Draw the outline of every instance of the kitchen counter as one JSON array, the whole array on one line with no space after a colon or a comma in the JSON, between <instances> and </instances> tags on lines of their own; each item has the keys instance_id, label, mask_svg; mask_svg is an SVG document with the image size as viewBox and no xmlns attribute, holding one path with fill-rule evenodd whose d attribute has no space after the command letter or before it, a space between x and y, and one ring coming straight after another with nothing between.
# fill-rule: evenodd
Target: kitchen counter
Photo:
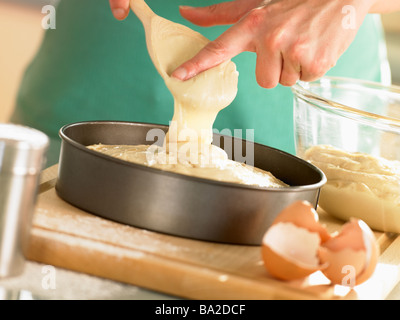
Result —
<instances>
[{"instance_id":1,"label":"kitchen counter","mask_svg":"<svg viewBox=\"0 0 400 320\"><path fill-rule=\"evenodd\" d=\"M31 261L27 261L24 273L19 276L0 280L0 300L128 300L163 300L178 299L172 296L167 295L135 286L114 281L78 272L71 271L65 269ZM51 271L54 275L55 285L51 286L51 281L48 281Z\"/></svg>"},{"instance_id":2,"label":"kitchen counter","mask_svg":"<svg viewBox=\"0 0 400 320\"><path fill-rule=\"evenodd\" d=\"M42 282L46 273L45 271L48 265L31 261L27 261L24 273L17 277L0 280L0 300L173 300L181 298L145 289L140 287L85 274L56 267L54 268L56 277L56 286L47 288ZM397 285L388 296L385 300L400 300L400 285Z\"/></svg>"},{"instance_id":3,"label":"kitchen counter","mask_svg":"<svg viewBox=\"0 0 400 320\"><path fill-rule=\"evenodd\" d=\"M24 273L17 277L0 280L0 298L5 299L137 299L165 300L186 298L215 299L322 299L340 298L351 299L400 299L400 287L398 283L400 276L400 238L395 235L376 234L382 253L377 269L373 277L364 284L351 291L347 288L338 286L346 290L340 290L318 280L310 286L313 275L305 282L298 282L285 283L268 277L259 262L258 247L217 244L169 236L118 224L89 214L67 204L55 195L54 189L57 167L52 167L43 172L32 232L32 243L29 254L31 261L27 262ZM338 228L342 223L323 214L321 218L331 232Z\"/></svg>"}]
</instances>

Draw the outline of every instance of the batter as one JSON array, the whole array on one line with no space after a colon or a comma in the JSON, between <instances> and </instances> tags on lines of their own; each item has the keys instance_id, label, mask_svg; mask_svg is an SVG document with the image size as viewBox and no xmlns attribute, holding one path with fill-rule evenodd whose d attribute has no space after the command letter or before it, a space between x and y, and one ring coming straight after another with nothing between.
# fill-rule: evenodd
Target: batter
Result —
<instances>
[{"instance_id":1,"label":"batter","mask_svg":"<svg viewBox=\"0 0 400 320\"><path fill-rule=\"evenodd\" d=\"M323 171L327 178L327 183L322 187L319 204L327 212L339 218L347 220L351 217L356 217L362 219L372 228L383 231L400 232L400 161L392 161L362 153L350 153L328 145L317 145L307 150L304 157Z\"/></svg>"},{"instance_id":2,"label":"batter","mask_svg":"<svg viewBox=\"0 0 400 320\"><path fill-rule=\"evenodd\" d=\"M96 145L89 148L124 160L178 173L215 180L267 187L288 187L285 183L275 178L272 174L250 166L230 160L224 150L212 144L213 134L212 128L218 112L230 104L234 99L237 93L238 75L235 64L231 61L226 61L215 67L206 71L187 81L181 81L170 76L173 70L199 52L209 41L200 34L180 24L174 23L154 14L142 0L136 0L130 4L136 6L136 12L142 20L146 29L146 41L150 56L154 64L174 98L174 114L162 148L155 145L121 146Z\"/></svg>"},{"instance_id":3,"label":"batter","mask_svg":"<svg viewBox=\"0 0 400 320\"><path fill-rule=\"evenodd\" d=\"M159 169L202 178L220 181L265 187L271 187L276 188L287 187L287 185L275 177L269 172L241 163L227 159L221 159L209 165L196 165L189 162L166 163L165 160L168 154L165 149L157 146L141 145L130 146L128 145L105 145L99 144L90 146L88 148L123 160L148 166Z\"/></svg>"}]
</instances>

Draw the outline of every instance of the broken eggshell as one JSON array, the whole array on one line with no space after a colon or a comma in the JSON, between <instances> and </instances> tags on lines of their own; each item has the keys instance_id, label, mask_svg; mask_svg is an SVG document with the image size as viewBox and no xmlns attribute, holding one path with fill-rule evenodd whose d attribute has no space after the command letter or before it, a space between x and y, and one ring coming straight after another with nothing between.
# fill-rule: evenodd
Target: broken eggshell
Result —
<instances>
[{"instance_id":1,"label":"broken eggshell","mask_svg":"<svg viewBox=\"0 0 400 320\"><path fill-rule=\"evenodd\" d=\"M313 273L321 268L319 264L318 253L321 241L319 234L315 232L311 232L304 228L299 227L289 222L278 222L270 227L263 239L262 246L262 255L265 267L270 274L282 280L293 280L305 277Z\"/></svg>"},{"instance_id":2,"label":"broken eggshell","mask_svg":"<svg viewBox=\"0 0 400 320\"><path fill-rule=\"evenodd\" d=\"M265 234L262 243L262 256L265 268L272 276L284 280L294 280L303 278L319 270L323 272L332 284L339 284L351 286L362 283L370 277L375 270L379 254L379 248L371 230L362 220L354 219L344 225L338 234L332 236L318 220L318 214L310 203L303 201L297 201L281 211Z\"/></svg>"},{"instance_id":3,"label":"broken eggshell","mask_svg":"<svg viewBox=\"0 0 400 320\"><path fill-rule=\"evenodd\" d=\"M305 277L324 267L320 264L318 254L321 243L326 241L331 238L327 230L318 221L318 214L309 202L305 201L297 201L281 211L275 219L263 238L262 245L262 255L265 267L270 274L282 280L293 280Z\"/></svg>"},{"instance_id":4,"label":"broken eggshell","mask_svg":"<svg viewBox=\"0 0 400 320\"><path fill-rule=\"evenodd\" d=\"M319 257L321 262L327 264L327 267L322 271L327 278L333 283L352 287L356 285L360 284L370 278L376 267L380 251L374 235L366 223L359 219L352 218L348 223L344 224L340 232L322 245L319 251Z\"/></svg>"}]
</instances>

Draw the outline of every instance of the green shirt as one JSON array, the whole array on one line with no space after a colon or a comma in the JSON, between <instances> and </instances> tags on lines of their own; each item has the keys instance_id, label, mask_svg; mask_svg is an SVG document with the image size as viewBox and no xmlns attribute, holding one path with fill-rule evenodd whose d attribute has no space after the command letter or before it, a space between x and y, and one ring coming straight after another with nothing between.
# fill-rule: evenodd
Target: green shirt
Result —
<instances>
[{"instance_id":1,"label":"green shirt","mask_svg":"<svg viewBox=\"0 0 400 320\"><path fill-rule=\"evenodd\" d=\"M167 124L172 119L173 109L173 101L172 96L154 67L147 52L143 28L137 17L131 12L125 21L117 21L112 15L107 0L61 0L56 10L56 29L47 30L39 51L27 69L20 87L15 110L11 122L24 124L38 129L49 135L51 142L48 158L48 166L58 161L60 141L58 131L63 125L77 121L96 120L118 120ZM275 89L264 89L258 86L255 77L255 63L256 57L254 53L245 52L232 59L236 63L239 74L238 94L232 104L220 112L215 122L215 126L218 130L227 129L243 129L243 139L247 138L245 129L254 129L254 141L294 153L292 102L293 96L290 88L278 85ZM328 74L377 81L382 81L382 63L386 59L385 50L382 50L383 36L379 16L370 15L366 18L353 43ZM207 28L198 27L184 20L179 14L178 5L203 6L220 1L212 0L147 0L150 7L158 14L170 20L187 25L213 40L225 30L228 26L220 26Z\"/></svg>"}]
</instances>

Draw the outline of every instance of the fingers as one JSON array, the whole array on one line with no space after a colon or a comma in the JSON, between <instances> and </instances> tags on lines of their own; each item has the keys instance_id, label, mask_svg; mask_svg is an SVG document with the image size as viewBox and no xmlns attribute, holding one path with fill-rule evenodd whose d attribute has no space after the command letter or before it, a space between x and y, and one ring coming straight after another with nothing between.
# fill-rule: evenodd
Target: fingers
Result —
<instances>
[{"instance_id":1,"label":"fingers","mask_svg":"<svg viewBox=\"0 0 400 320\"><path fill-rule=\"evenodd\" d=\"M302 71L301 73L300 80L308 82L317 80L318 79L325 75L332 67L334 67L335 63L333 58L329 56L325 56L321 54L322 55L316 55L313 60L308 63L305 63L305 67L302 67Z\"/></svg>"},{"instance_id":2,"label":"fingers","mask_svg":"<svg viewBox=\"0 0 400 320\"><path fill-rule=\"evenodd\" d=\"M312 44L308 42L300 41L289 41L290 45L284 46L274 46L274 41L266 42L264 46L257 50L257 81L261 87L272 88L278 83L284 86L293 86L299 80L307 82L317 80L326 74L335 64L335 56L331 51L326 49L327 46ZM275 55L271 55L268 51L275 52L280 52L280 59ZM282 68L278 71L279 66Z\"/></svg>"},{"instance_id":3,"label":"fingers","mask_svg":"<svg viewBox=\"0 0 400 320\"><path fill-rule=\"evenodd\" d=\"M318 15L308 23L309 13L304 8L303 2L299 0L296 5L301 9L296 11L294 22L290 19L294 13L291 3L287 2L272 1L262 6L264 2L257 1L259 6L249 11L218 38L207 45L194 57L177 68L171 75L179 80L188 80L196 75L229 59L244 51L252 51L257 53L256 70L256 79L259 85L265 88L274 88L278 83L284 86L293 86L298 80L307 81L313 81L323 76L329 69L333 67L340 54L337 48L343 48L348 41L339 37L335 37L335 30L330 30L329 36L325 35L326 28L321 31L313 27L316 21L321 21ZM202 25L210 25L222 22L231 22L239 16L229 11L233 3L243 5L247 1L254 0L239 0L221 5L196 9L185 7L181 8L182 15L193 22ZM221 8L225 9L226 16L222 13ZM283 4L290 7L282 9Z\"/></svg>"},{"instance_id":4,"label":"fingers","mask_svg":"<svg viewBox=\"0 0 400 320\"><path fill-rule=\"evenodd\" d=\"M290 59L287 57L282 56L282 69L280 75L279 83L284 86L292 86L300 79L301 75L301 68L300 61L296 59Z\"/></svg>"},{"instance_id":5,"label":"fingers","mask_svg":"<svg viewBox=\"0 0 400 320\"><path fill-rule=\"evenodd\" d=\"M257 82L261 87L266 88L272 88L276 87L279 82L283 63L281 55L279 51L274 51L267 48L263 49L257 50L256 73L256 78Z\"/></svg>"},{"instance_id":6,"label":"fingers","mask_svg":"<svg viewBox=\"0 0 400 320\"><path fill-rule=\"evenodd\" d=\"M235 23L244 15L259 4L261 0L238 0L232 1L224 2L205 7L200 7L180 6L179 10L182 16L189 21L197 25L202 26L211 26L216 25L231 24Z\"/></svg>"},{"instance_id":7,"label":"fingers","mask_svg":"<svg viewBox=\"0 0 400 320\"><path fill-rule=\"evenodd\" d=\"M187 80L202 72L230 59L243 51L251 51L249 47L253 36L246 26L243 27L239 21L215 40L206 45L197 55L182 65L172 72L171 76L181 80ZM230 24L236 22L255 7L260 4L261 0L237 0L222 3L206 7L201 7L197 8L185 6L181 6L180 9L182 16L193 23L203 26L208 26L222 24Z\"/></svg>"},{"instance_id":8,"label":"fingers","mask_svg":"<svg viewBox=\"0 0 400 320\"><path fill-rule=\"evenodd\" d=\"M242 32L239 24L230 28L214 41L208 43L198 54L188 61L184 63L172 72L171 76L183 81L191 78L202 72L218 65L223 62L228 60L240 53L244 51L249 51L249 45L252 38L250 34Z\"/></svg>"},{"instance_id":9,"label":"fingers","mask_svg":"<svg viewBox=\"0 0 400 320\"><path fill-rule=\"evenodd\" d=\"M110 6L112 12L114 17L118 20L123 20L128 16L130 7L130 3L129 0L109 0Z\"/></svg>"}]
</instances>

